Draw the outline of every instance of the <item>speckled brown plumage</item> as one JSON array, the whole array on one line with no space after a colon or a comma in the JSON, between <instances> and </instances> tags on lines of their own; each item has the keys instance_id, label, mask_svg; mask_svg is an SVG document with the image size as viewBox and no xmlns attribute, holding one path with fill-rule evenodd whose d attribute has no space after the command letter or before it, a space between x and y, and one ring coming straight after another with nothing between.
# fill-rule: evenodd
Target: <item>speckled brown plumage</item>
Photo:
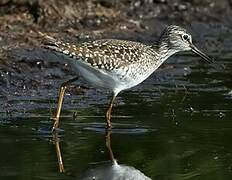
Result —
<instances>
[{"instance_id":1,"label":"speckled brown plumage","mask_svg":"<svg viewBox=\"0 0 232 180\"><path fill-rule=\"evenodd\" d=\"M51 49L69 56L75 59L84 61L89 64L95 68L107 70L109 71L115 69L135 63L142 63L142 61L147 61L144 57L148 56L157 55L157 53L149 46L136 42L122 40L110 39L106 39L102 40L97 40L95 41L82 43L77 45L66 43L59 41L51 42L54 44L45 44L45 48Z\"/></svg>"}]
</instances>

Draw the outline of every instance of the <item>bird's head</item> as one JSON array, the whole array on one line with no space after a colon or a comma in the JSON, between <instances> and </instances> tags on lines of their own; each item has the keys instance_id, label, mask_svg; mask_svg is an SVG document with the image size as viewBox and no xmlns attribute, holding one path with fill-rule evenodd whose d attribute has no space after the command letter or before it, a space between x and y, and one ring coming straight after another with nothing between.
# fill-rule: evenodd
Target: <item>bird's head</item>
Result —
<instances>
[{"instance_id":1,"label":"bird's head","mask_svg":"<svg viewBox=\"0 0 232 180\"><path fill-rule=\"evenodd\" d=\"M167 49L170 50L175 53L175 52L184 51L190 51L190 50L201 57L208 62L211 63L214 61L204 53L197 48L192 42L192 37L187 31L187 30L181 27L174 25L169 25L164 31L160 38L159 43L160 49L166 49L161 46L165 46L166 48Z\"/></svg>"}]
</instances>

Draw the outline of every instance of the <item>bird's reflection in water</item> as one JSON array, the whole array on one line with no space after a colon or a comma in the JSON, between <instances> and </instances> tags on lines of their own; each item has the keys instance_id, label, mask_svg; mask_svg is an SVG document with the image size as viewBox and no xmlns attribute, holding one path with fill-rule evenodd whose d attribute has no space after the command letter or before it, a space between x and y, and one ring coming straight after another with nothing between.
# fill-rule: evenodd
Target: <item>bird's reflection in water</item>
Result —
<instances>
[{"instance_id":1,"label":"bird's reflection in water","mask_svg":"<svg viewBox=\"0 0 232 180\"><path fill-rule=\"evenodd\" d=\"M106 137L105 135L106 146L108 150L110 157L110 162L99 165L96 167L92 169L87 170L84 174L79 177L78 176L78 180L129 180L151 180L151 179L143 174L143 173L131 166L123 165L118 164L114 156L111 146L111 132L110 130L106 130ZM64 167L61 154L59 142L59 138L57 133L53 133L53 138L56 149L57 156L59 169L60 172L64 172Z\"/></svg>"},{"instance_id":2,"label":"bird's reflection in water","mask_svg":"<svg viewBox=\"0 0 232 180\"><path fill-rule=\"evenodd\" d=\"M65 170L64 171L64 166L61 153L59 141L60 141L58 135L57 131L53 131L52 135L53 137L53 142L55 146L56 150L57 158L59 169L59 170L62 174Z\"/></svg>"},{"instance_id":3,"label":"bird's reflection in water","mask_svg":"<svg viewBox=\"0 0 232 180\"><path fill-rule=\"evenodd\" d=\"M146 176L141 172L133 167L125 165L119 165L114 157L114 155L111 146L111 132L112 131L108 130L106 132L106 146L108 150L110 157L111 162L102 164L97 167L96 168L87 170L84 174L84 175L77 179L86 180L152 180Z\"/></svg>"}]
</instances>

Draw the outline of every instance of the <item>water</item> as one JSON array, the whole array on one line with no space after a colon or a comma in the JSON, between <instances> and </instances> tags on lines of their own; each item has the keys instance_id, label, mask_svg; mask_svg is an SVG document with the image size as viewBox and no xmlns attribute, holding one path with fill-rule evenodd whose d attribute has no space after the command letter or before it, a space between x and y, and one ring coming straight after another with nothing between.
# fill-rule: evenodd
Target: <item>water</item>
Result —
<instances>
[{"instance_id":1,"label":"water","mask_svg":"<svg viewBox=\"0 0 232 180\"><path fill-rule=\"evenodd\" d=\"M79 179L91 176L100 176L106 173L113 172L116 176L125 171L139 174L157 180L223 180L232 179L232 124L231 120L232 114L232 85L231 81L232 73L232 68L230 52L226 51L222 57L216 60L225 64L226 69L216 70L211 66L202 62L199 58L189 54L177 55L167 62L164 70L159 70L143 83L135 88L122 92L118 97L113 112L113 128L111 136L111 146L113 154L117 162L116 171L111 163L109 151L105 144L104 115L109 94L93 89L86 89L82 92L77 93L75 89L71 90L65 98L65 104L62 112L61 127L59 134L60 145L66 173L59 174L55 146L50 130L52 125L50 116L55 107L57 88L59 83L53 86L48 84L52 79L41 80L40 83L48 85L36 89L26 88L31 85L28 81L27 87L22 91L10 85L2 87L1 104L0 135L0 179L8 180L15 179L21 180L30 179ZM222 54L212 54L218 58ZM35 69L33 73L39 73L39 69ZM48 70L42 68L42 73ZM4 92L9 95L4 97Z\"/></svg>"}]
</instances>

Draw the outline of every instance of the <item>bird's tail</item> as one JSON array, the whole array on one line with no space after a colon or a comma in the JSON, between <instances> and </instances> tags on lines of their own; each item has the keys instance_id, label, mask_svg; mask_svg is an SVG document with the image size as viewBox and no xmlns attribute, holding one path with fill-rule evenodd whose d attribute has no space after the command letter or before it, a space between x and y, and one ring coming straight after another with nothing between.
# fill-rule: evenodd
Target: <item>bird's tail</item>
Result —
<instances>
[{"instance_id":1,"label":"bird's tail","mask_svg":"<svg viewBox=\"0 0 232 180\"><path fill-rule=\"evenodd\" d=\"M41 47L46 49L50 49L55 51L60 52L62 51L60 47L62 43L61 41L57 40L54 38L44 33L40 32L38 32L39 35L42 39L42 43Z\"/></svg>"}]
</instances>

